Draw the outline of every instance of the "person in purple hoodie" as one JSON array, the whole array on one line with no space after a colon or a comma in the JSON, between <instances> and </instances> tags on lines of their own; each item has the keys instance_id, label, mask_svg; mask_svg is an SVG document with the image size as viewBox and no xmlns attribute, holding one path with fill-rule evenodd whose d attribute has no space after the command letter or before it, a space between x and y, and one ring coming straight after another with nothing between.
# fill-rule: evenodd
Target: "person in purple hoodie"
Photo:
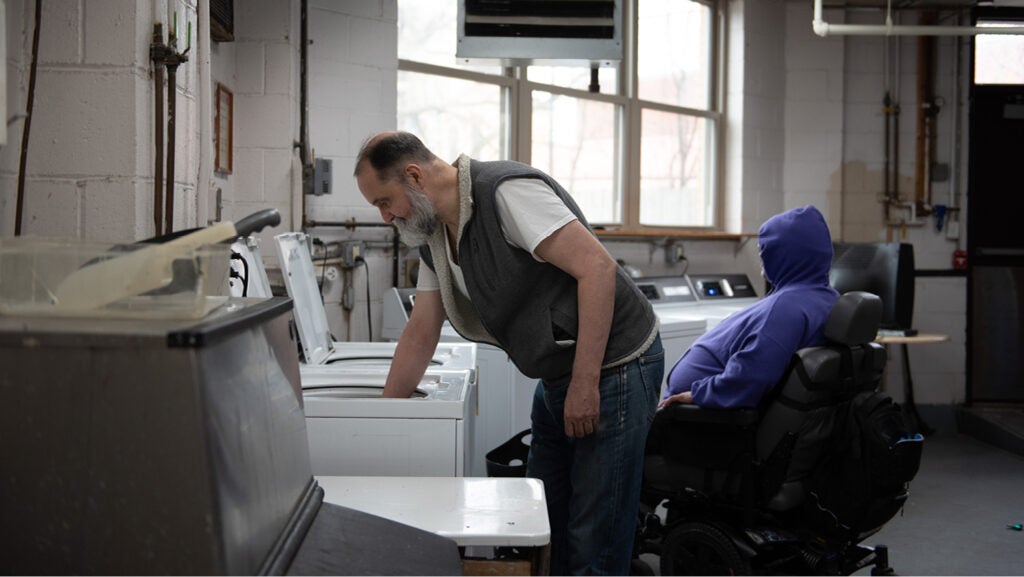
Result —
<instances>
[{"instance_id":1,"label":"person in purple hoodie","mask_svg":"<svg viewBox=\"0 0 1024 577\"><path fill-rule=\"evenodd\" d=\"M730 316L695 342L670 371L661 406L677 403L690 403L709 408L756 407L765 394L781 380L793 354L799 349L824 343L824 326L831 310L839 295L828 283L833 254L830 232L822 215L813 205L790 210L772 217L761 226L758 239L763 275L772 288L765 297L749 307Z\"/></svg>"}]
</instances>

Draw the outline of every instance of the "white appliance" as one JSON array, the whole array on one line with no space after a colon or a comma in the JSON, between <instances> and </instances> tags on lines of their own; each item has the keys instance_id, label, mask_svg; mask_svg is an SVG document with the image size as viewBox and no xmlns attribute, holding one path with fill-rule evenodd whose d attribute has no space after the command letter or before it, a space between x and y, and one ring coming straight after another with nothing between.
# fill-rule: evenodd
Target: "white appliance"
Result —
<instances>
[{"instance_id":1,"label":"white appliance","mask_svg":"<svg viewBox=\"0 0 1024 577\"><path fill-rule=\"evenodd\" d=\"M521 374L503 350L493 345L478 343L476 351L478 390L478 408L475 432L476 457L471 465L471 475L476 476L486 476L486 453L502 444L521 431L531 427L530 413L536 381ZM397 341L405 327L415 301L415 288L391 288L384 294L382 313L383 319L381 333L383 338ZM442 345L468 342L459 335L449 323L445 321L440 336Z\"/></svg>"},{"instance_id":2,"label":"white appliance","mask_svg":"<svg viewBox=\"0 0 1024 577\"><path fill-rule=\"evenodd\" d=\"M690 275L689 279L696 294L701 312L708 320L708 331L731 314L740 311L757 302L759 298L751 282L744 273L730 274Z\"/></svg>"},{"instance_id":3,"label":"white appliance","mask_svg":"<svg viewBox=\"0 0 1024 577\"><path fill-rule=\"evenodd\" d=\"M486 344L478 344L477 356L480 380L483 384L479 392L480 419L476 428L477 441L484 453L499 446L517 433L531 427L531 417L534 395L538 380L523 375L500 348ZM700 315L683 311L660 312L654 307L659 318L660 332L665 352L666 378L668 371L675 362L705 331L706 322ZM383 311L384 319L382 334L385 338L399 338L414 304L415 289L392 289L385 295ZM688 297L696 306L693 290L684 290L674 286L667 286L667 294L673 299ZM446 321L441 333L441 341L465 342ZM639 286L651 298L649 291ZM473 475L486 473L474 471ZM686 283L685 277L677 277Z\"/></svg>"},{"instance_id":4,"label":"white appliance","mask_svg":"<svg viewBox=\"0 0 1024 577\"><path fill-rule=\"evenodd\" d=\"M695 291L686 276L673 276L669 277L649 277L636 279L636 283L641 292L647 297L659 319L661 336L665 352L665 374L662 385L663 392L668 375L674 365L698 338L711 328L711 323L700 308Z\"/></svg>"},{"instance_id":5,"label":"white appliance","mask_svg":"<svg viewBox=\"0 0 1024 577\"><path fill-rule=\"evenodd\" d=\"M464 476L473 450L473 412L476 388L470 383L470 371L428 370L411 399L382 399L381 395L387 375L386 371L344 369L339 371L302 376L302 389L313 474L320 476Z\"/></svg>"},{"instance_id":6,"label":"white appliance","mask_svg":"<svg viewBox=\"0 0 1024 577\"><path fill-rule=\"evenodd\" d=\"M231 296L240 297L269 298L273 295L259 249L259 239L254 236L239 237L231 246L231 251L234 253L230 262L232 274L229 282ZM237 259L234 255L238 255Z\"/></svg>"},{"instance_id":7,"label":"white appliance","mask_svg":"<svg viewBox=\"0 0 1024 577\"><path fill-rule=\"evenodd\" d=\"M675 364L700 336L706 332L707 319L699 315L687 312L662 311L656 313L659 319L660 327L660 333L665 353L665 368L661 392L664 394L669 372Z\"/></svg>"},{"instance_id":8,"label":"white appliance","mask_svg":"<svg viewBox=\"0 0 1024 577\"><path fill-rule=\"evenodd\" d=\"M485 466L483 453L475 450L473 435L476 407L476 345L472 343L455 343L439 345L419 389L426 392L413 399L380 399L396 347L395 343L350 343L333 341L330 336L324 307L319 294L306 234L286 233L275 237L286 288L294 303L295 321L304 360L300 365L300 376L305 398L312 464L315 475L358 475L463 476Z\"/></svg>"},{"instance_id":9,"label":"white appliance","mask_svg":"<svg viewBox=\"0 0 1024 577\"><path fill-rule=\"evenodd\" d=\"M326 313L317 285L312 261L307 242L308 235L300 233L285 233L275 237L287 291L294 303L296 328L298 332L304 360L301 370L305 375L324 370L332 371L344 366L362 368L370 366L385 369L389 368L394 354L396 343L347 342L332 341L328 326ZM476 371L476 344L463 342L462 344L439 344L429 368Z\"/></svg>"},{"instance_id":10,"label":"white appliance","mask_svg":"<svg viewBox=\"0 0 1024 577\"><path fill-rule=\"evenodd\" d=\"M389 370L395 354L397 343L391 342L334 342L332 352L323 364L299 366L303 375L310 374L330 373L342 368L359 370L364 369ZM459 343L439 343L429 363L428 370L464 370L471 371L471 382L476 384L477 354L477 344L463 342Z\"/></svg>"},{"instance_id":11,"label":"white appliance","mask_svg":"<svg viewBox=\"0 0 1024 577\"><path fill-rule=\"evenodd\" d=\"M659 317L664 318L669 314L684 314L706 319L706 330L710 331L729 315L745 308L760 300L747 276L743 274L713 274L707 275L652 277L637 280L638 287L647 296Z\"/></svg>"}]
</instances>

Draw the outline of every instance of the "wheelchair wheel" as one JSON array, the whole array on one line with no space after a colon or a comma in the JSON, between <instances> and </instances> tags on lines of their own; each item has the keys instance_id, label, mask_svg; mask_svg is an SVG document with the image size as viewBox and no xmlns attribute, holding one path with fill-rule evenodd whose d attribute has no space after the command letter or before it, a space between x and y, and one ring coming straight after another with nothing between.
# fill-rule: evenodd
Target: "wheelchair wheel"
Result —
<instances>
[{"instance_id":1,"label":"wheelchair wheel","mask_svg":"<svg viewBox=\"0 0 1024 577\"><path fill-rule=\"evenodd\" d=\"M661 555L660 566L662 575L750 575L751 569L748 560L744 557L728 535L710 524L693 522L680 524L671 530L664 541Z\"/></svg>"}]
</instances>

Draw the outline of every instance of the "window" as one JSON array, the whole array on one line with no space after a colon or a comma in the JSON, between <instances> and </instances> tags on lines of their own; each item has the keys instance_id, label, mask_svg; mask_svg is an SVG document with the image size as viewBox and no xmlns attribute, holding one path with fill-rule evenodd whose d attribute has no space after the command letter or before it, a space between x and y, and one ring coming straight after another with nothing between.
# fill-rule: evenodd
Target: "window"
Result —
<instances>
[{"instance_id":1,"label":"window","mask_svg":"<svg viewBox=\"0 0 1024 577\"><path fill-rule=\"evenodd\" d=\"M571 193L591 223L621 227L628 230L672 228L715 229L718 225L718 155L722 122L717 95L720 18L715 0L623 0L625 53L622 62L593 69L558 62L511 66L497 61L459 61L455 53L458 2L450 0L398 0L398 128L418 134L440 157L453 160L461 151L479 159L513 159L526 162L552 175Z\"/></svg>"},{"instance_id":2,"label":"window","mask_svg":"<svg viewBox=\"0 0 1024 577\"><path fill-rule=\"evenodd\" d=\"M974 84L1024 84L1024 36L1018 35L996 34L980 34L975 37L975 71ZM1015 22L1010 23L995 21L979 21L977 26L1005 26L1009 24L1020 25Z\"/></svg>"}]
</instances>

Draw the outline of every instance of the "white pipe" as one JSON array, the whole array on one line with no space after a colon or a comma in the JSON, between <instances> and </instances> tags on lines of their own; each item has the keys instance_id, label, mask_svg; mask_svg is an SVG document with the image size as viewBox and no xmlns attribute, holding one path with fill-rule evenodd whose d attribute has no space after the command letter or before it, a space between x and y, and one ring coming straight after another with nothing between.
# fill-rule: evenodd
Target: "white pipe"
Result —
<instances>
[{"instance_id":1,"label":"white pipe","mask_svg":"<svg viewBox=\"0 0 1024 577\"><path fill-rule=\"evenodd\" d=\"M198 226L206 226L210 223L209 216L209 194L212 177L213 149L213 119L212 106L213 92L211 75L210 50L211 39L210 30L209 0L200 0L197 4L197 34L196 43L198 54L197 64L199 79L199 147L196 218Z\"/></svg>"},{"instance_id":2,"label":"white pipe","mask_svg":"<svg viewBox=\"0 0 1024 577\"><path fill-rule=\"evenodd\" d=\"M1024 34L1024 25L1018 24L994 26L990 27L968 26L951 26L933 25L929 26L911 25L893 25L887 13L887 19L885 24L870 25L866 24L829 24L822 19L822 0L815 0L814 7L814 18L812 24L813 31L819 36L824 37L831 35L863 35L956 36L987 34Z\"/></svg>"}]
</instances>

